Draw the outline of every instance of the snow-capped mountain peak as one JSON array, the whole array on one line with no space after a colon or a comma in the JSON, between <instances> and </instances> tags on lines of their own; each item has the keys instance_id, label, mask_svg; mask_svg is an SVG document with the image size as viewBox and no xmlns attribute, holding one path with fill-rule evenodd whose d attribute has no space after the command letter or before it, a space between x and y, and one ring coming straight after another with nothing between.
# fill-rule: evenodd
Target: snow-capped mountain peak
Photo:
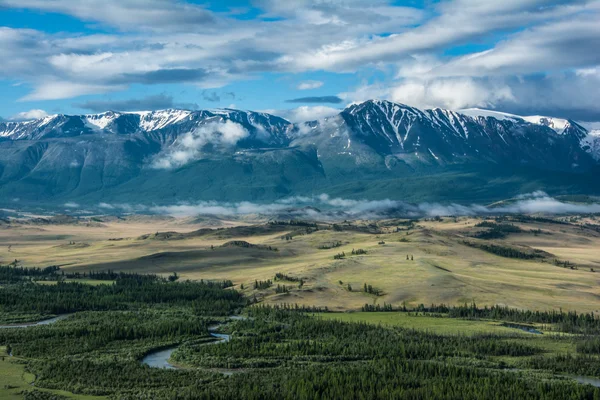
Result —
<instances>
[{"instance_id":1,"label":"snow-capped mountain peak","mask_svg":"<svg viewBox=\"0 0 600 400\"><path fill-rule=\"evenodd\" d=\"M477 108L471 108L467 109L463 109L457 110L458 113L469 116L475 118L481 117L486 118L490 117L499 120L512 120L512 121L516 120L523 119L523 117L513 114L495 111Z\"/></svg>"},{"instance_id":2,"label":"snow-capped mountain peak","mask_svg":"<svg viewBox=\"0 0 600 400\"><path fill-rule=\"evenodd\" d=\"M470 116L476 118L481 117L486 118L491 117L500 120L514 120L512 121L522 120L537 125L547 126L561 135L571 124L569 120L558 118L538 115L528 116L523 116L502 112L491 110L476 108L465 109L457 110L461 114Z\"/></svg>"}]
</instances>

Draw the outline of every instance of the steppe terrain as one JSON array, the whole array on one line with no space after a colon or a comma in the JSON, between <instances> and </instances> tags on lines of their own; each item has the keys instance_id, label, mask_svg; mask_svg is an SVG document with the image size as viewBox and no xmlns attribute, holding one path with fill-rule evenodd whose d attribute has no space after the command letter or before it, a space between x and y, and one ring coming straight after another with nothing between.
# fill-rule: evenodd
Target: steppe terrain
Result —
<instances>
[{"instance_id":1,"label":"steppe terrain","mask_svg":"<svg viewBox=\"0 0 600 400\"><path fill-rule=\"evenodd\" d=\"M331 310L358 310L366 304L418 305L475 303L479 306L499 304L521 309L544 310L556 309L600 312L600 226L594 216L565 217L513 216L500 219L475 217L410 220L355 221L340 223L274 223L258 219L184 219L149 217L99 217L90 219L44 218L11 221L0 225L0 263L36 267L59 266L66 272L126 271L169 275L175 272L183 279L230 280L247 296L256 296L268 303L286 303L325 307ZM495 227L516 226L498 237L487 237L483 234ZM498 249L516 249L516 254L501 256L483 248L490 245ZM265 289L254 288L255 282L272 280L273 285ZM286 285L286 293L276 293L277 284ZM285 275L292 281L273 279L277 273ZM374 287L372 295L362 290L365 284ZM365 254L352 255L353 250L365 250ZM346 256L335 259L342 252Z\"/></svg>"}]
</instances>

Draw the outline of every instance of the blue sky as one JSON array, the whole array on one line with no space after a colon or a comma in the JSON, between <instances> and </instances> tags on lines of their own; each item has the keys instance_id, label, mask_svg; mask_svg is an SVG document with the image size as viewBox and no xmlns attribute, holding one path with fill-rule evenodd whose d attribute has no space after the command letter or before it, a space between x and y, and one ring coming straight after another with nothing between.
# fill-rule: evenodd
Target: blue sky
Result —
<instances>
[{"instance_id":1,"label":"blue sky","mask_svg":"<svg viewBox=\"0 0 600 400\"><path fill-rule=\"evenodd\" d=\"M426 1L356 0L239 0L231 1L161 0L0 0L0 50L4 60L0 68L0 118L23 119L58 113L94 113L108 110L127 111L176 107L192 109L226 107L269 111L296 120L330 115L350 103L377 97L424 108L439 107L454 109L481 107L522 114L544 114L586 121L600 121L600 1L520 0L489 1L469 0Z\"/></svg>"}]
</instances>

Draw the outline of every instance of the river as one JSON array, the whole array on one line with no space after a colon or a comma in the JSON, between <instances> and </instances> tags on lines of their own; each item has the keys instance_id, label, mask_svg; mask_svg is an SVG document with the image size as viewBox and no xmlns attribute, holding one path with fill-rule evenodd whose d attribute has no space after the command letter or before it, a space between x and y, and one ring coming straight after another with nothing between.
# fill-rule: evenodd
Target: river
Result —
<instances>
[{"instance_id":1,"label":"river","mask_svg":"<svg viewBox=\"0 0 600 400\"><path fill-rule=\"evenodd\" d=\"M52 318L36 322L24 323L20 324L0 325L0 329L19 328L25 328L52 324L67 318L73 314L63 314Z\"/></svg>"},{"instance_id":2,"label":"river","mask_svg":"<svg viewBox=\"0 0 600 400\"><path fill-rule=\"evenodd\" d=\"M160 349L150 352L142 359L142 363L154 368L173 369L178 369L168 362L172 353L180 346L173 346L166 348ZM203 344L206 345L212 345L224 343L230 341L231 335L216 333L223 324L219 324L208 328L210 335L219 340ZM232 372L224 369L217 371L230 376ZM230 318L234 320L241 318L236 316Z\"/></svg>"}]
</instances>

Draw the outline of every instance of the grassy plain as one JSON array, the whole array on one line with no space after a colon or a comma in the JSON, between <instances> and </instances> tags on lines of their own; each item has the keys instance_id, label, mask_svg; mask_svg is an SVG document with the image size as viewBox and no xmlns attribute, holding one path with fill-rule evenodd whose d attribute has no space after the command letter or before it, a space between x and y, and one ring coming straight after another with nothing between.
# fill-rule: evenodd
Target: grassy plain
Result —
<instances>
[{"instance_id":1,"label":"grassy plain","mask_svg":"<svg viewBox=\"0 0 600 400\"><path fill-rule=\"evenodd\" d=\"M343 313L318 313L314 315L318 318L336 320L346 322L364 322L379 325L396 326L408 329L416 329L438 334L446 335L463 334L467 335L472 334L521 334L529 337L534 336L534 334L501 325L498 321L470 320L442 317L432 317L412 314L401 312L345 312Z\"/></svg>"},{"instance_id":2,"label":"grassy plain","mask_svg":"<svg viewBox=\"0 0 600 400\"><path fill-rule=\"evenodd\" d=\"M358 310L365 304L391 304L395 306L440 303L452 305L475 302L479 305L503 305L522 309L543 310L556 309L600 312L600 232L582 226L581 221L568 224L529 221L525 223L511 222L522 229L522 233L511 233L506 238L479 242L523 249L538 249L549 253L545 259L528 260L502 257L463 244L481 229L474 226L482 220L475 218L446 218L441 221L419 221L410 229L400 221L378 221L371 234L354 228L334 230L324 224L319 231L309 234L295 234L292 240L281 239L300 228L292 226L279 231L222 230L172 239L155 233L172 231L187 233L212 225L175 219L157 220L112 220L92 225L37 225L13 223L0 229L0 262L7 263L17 259L20 265L43 267L57 264L65 271L79 272L107 270L165 274L176 273L186 279L231 279L245 294L262 298L268 303L294 303L311 306L325 306L334 311ZM305 280L301 289L294 282L276 282L290 287L289 293L276 294L274 287L260 291L253 288L254 281L272 279L277 272ZM220 247L231 240L242 240L257 245L271 246L275 251L262 247ZM365 282L380 291L380 296L365 293L363 289ZM574 269L554 266L554 259L570 262ZM247 225L244 221L220 221L224 226ZM367 254L352 256L352 249L365 249ZM318 248L341 242L341 247L322 250ZM334 255L345 252L346 258L334 261ZM353 226L366 227L368 222L356 221Z\"/></svg>"}]
</instances>

